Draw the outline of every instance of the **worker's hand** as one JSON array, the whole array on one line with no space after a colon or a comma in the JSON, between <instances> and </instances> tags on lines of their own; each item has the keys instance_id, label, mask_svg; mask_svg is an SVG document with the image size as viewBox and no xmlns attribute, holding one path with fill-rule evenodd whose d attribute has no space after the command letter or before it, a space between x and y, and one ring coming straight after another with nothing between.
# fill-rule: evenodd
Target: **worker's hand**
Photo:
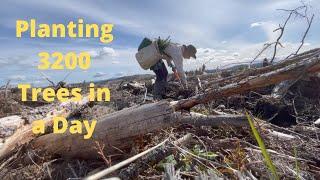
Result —
<instances>
[{"instance_id":1,"label":"worker's hand","mask_svg":"<svg viewBox=\"0 0 320 180\"><path fill-rule=\"evenodd\" d=\"M180 82L180 78L178 73L176 69L173 69L174 77L175 75L175 80L179 80Z\"/></svg>"}]
</instances>

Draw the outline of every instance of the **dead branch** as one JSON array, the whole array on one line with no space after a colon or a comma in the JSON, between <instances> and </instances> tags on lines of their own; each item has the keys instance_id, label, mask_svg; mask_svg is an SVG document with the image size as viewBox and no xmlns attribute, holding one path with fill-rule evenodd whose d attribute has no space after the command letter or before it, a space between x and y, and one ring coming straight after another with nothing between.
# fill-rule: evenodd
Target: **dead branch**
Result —
<instances>
[{"instance_id":1,"label":"dead branch","mask_svg":"<svg viewBox=\"0 0 320 180\"><path fill-rule=\"evenodd\" d=\"M110 156L108 159L104 153L104 151L105 145L100 143L101 142L95 141L96 145L95 149L96 148L98 154L99 154L101 158L109 168L111 165L111 160Z\"/></svg>"},{"instance_id":2,"label":"dead branch","mask_svg":"<svg viewBox=\"0 0 320 180\"><path fill-rule=\"evenodd\" d=\"M251 66L253 62L257 60L269 47L276 43L277 42L272 42L274 43L265 43L263 46L263 47L253 59L250 63L250 67Z\"/></svg>"},{"instance_id":3,"label":"dead branch","mask_svg":"<svg viewBox=\"0 0 320 180\"><path fill-rule=\"evenodd\" d=\"M292 54L287 57L289 57L295 55L297 55L301 49L305 42L305 39L310 29L315 15L313 14L310 20L309 21L309 17L306 17L308 25L306 30L303 36L300 44L298 48L295 53Z\"/></svg>"},{"instance_id":4,"label":"dead branch","mask_svg":"<svg viewBox=\"0 0 320 180\"><path fill-rule=\"evenodd\" d=\"M8 80L5 86L5 94L4 98L7 103L8 92L9 84L10 84L10 80Z\"/></svg>"},{"instance_id":5,"label":"dead branch","mask_svg":"<svg viewBox=\"0 0 320 180\"><path fill-rule=\"evenodd\" d=\"M304 44L305 40L306 37L311 27L314 18L314 14L310 17L308 14L308 6L302 2L302 5L294 9L278 9L278 10L287 12L289 13L283 24L279 24L279 27L272 32L280 32L278 36L274 42L266 43L263 46L263 47L254 58L251 62L250 65L257 59L268 49L272 46L273 46L273 53L270 61L271 65L274 61L276 57L278 49L279 46L283 47L282 43L281 45L281 40L284 34L287 25L290 20L294 15L295 18L299 17L302 18L307 22L307 26L306 30L303 35L302 38L301 42L299 46L295 52L289 55L286 59L292 56L297 55Z\"/></svg>"},{"instance_id":6,"label":"dead branch","mask_svg":"<svg viewBox=\"0 0 320 180\"><path fill-rule=\"evenodd\" d=\"M54 82L50 80L48 76L42 72L41 71L41 75L54 87L56 86Z\"/></svg>"}]
</instances>

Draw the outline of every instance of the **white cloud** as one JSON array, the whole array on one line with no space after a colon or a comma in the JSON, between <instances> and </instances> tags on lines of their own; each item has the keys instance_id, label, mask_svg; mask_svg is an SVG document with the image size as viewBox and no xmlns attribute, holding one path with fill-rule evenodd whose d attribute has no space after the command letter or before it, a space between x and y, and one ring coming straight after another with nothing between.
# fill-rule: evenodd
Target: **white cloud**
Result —
<instances>
[{"instance_id":1,"label":"white cloud","mask_svg":"<svg viewBox=\"0 0 320 180\"><path fill-rule=\"evenodd\" d=\"M26 80L26 76L22 75L11 75L13 76L9 76L9 79L18 81L22 81Z\"/></svg>"},{"instance_id":2,"label":"white cloud","mask_svg":"<svg viewBox=\"0 0 320 180\"><path fill-rule=\"evenodd\" d=\"M96 58L101 54L97 51L95 50L92 50L88 51L88 52L92 58Z\"/></svg>"},{"instance_id":3,"label":"white cloud","mask_svg":"<svg viewBox=\"0 0 320 180\"><path fill-rule=\"evenodd\" d=\"M275 29L277 29L277 26L275 22L271 21L261 21L263 22L259 22L251 23L250 27L253 28L260 27L265 33L268 39L266 40L269 42L274 42L279 35L280 31L278 31L274 32Z\"/></svg>"},{"instance_id":4,"label":"white cloud","mask_svg":"<svg viewBox=\"0 0 320 180\"><path fill-rule=\"evenodd\" d=\"M2 59L0 59L0 64L3 65L8 64L8 62L6 60Z\"/></svg>"},{"instance_id":5,"label":"white cloud","mask_svg":"<svg viewBox=\"0 0 320 180\"><path fill-rule=\"evenodd\" d=\"M304 43L303 47L304 46L311 46L311 43Z\"/></svg>"},{"instance_id":6,"label":"white cloud","mask_svg":"<svg viewBox=\"0 0 320 180\"><path fill-rule=\"evenodd\" d=\"M197 61L192 61L188 60L184 61L185 69L190 70L198 68L202 66L202 64L206 64L207 69L214 69L218 67L228 67L232 65L241 64L249 64L262 48L264 43L248 44L244 44L242 43L238 44L234 43L226 49L218 49L202 48L198 48L197 57ZM282 44L284 44L284 48L279 47L277 53L277 58L279 59L287 57L288 55L292 53L297 49L300 44L298 43L293 43L287 42ZM273 54L273 47L271 47L256 60L256 63L260 61L264 58L270 58ZM319 47L320 44L313 44L305 43L305 45L301 48L300 53L311 49Z\"/></svg>"},{"instance_id":7,"label":"white cloud","mask_svg":"<svg viewBox=\"0 0 320 180\"><path fill-rule=\"evenodd\" d=\"M275 11L279 8L291 8L299 5L299 1L285 0L254 1L242 2L234 0L217 1L205 0L200 3L193 1L185 1L182 7L180 2L166 0L162 1L146 2L144 7L132 6L116 1L111 5L101 1L94 3L81 0L73 1L66 1L60 0L49 2L34 0L23 3L17 0L11 0L1 8L0 24L13 29L15 20L22 17L34 17L41 22L46 23L59 22L63 23L82 17L86 23L114 23L117 34L118 41L114 43L109 47L102 48L95 40L81 39L68 41L67 44L48 41L29 40L16 42L10 38L6 40L6 34L0 35L0 39L5 40L2 47L1 57L9 57L0 60L0 64L4 69L4 73L0 74L1 77L7 77L24 72L34 73L35 67L29 67L33 61L39 62L36 54L43 48L48 49L57 48L61 51L67 51L67 47L79 50L94 49L89 53L98 61L92 61L92 71L87 73L86 77L103 76L103 73L94 73L101 71L106 71L112 75L116 72L123 71L129 74L143 73L148 72L141 69L134 58L136 38L149 37L171 37L173 42L184 43L193 43L197 47L207 47L199 48L197 61L191 60L186 60L186 69L192 69L204 62L211 60L208 64L212 67L232 62L250 61L262 47L263 43L256 43L262 41L273 41L278 34L272 31L277 28L278 20L281 24L286 17L286 13ZM300 36L291 33L296 32L300 33L304 31L304 26L297 21L296 26L289 26L290 32L285 34L283 41L286 47L279 50L280 55L293 51L297 44L284 42L300 42ZM315 47L319 24L317 15L307 39L308 43L303 46L303 50ZM33 57L28 59L24 57L10 58L21 54L29 54ZM319 3L314 1L313 5L319 14ZM110 48L114 45L127 47L116 49ZM267 51L261 57L270 56L271 51ZM166 9L166 13L162 13L156 9ZM29 11L18 11L24 6ZM267 39L261 40L260 36L264 37L265 34ZM15 71L20 68L18 73ZM252 33L252 31L261 33Z\"/></svg>"},{"instance_id":8,"label":"white cloud","mask_svg":"<svg viewBox=\"0 0 320 180\"><path fill-rule=\"evenodd\" d=\"M262 25L264 23L260 22L254 22L256 23L251 23L250 27L253 28L254 27L258 27Z\"/></svg>"},{"instance_id":9,"label":"white cloud","mask_svg":"<svg viewBox=\"0 0 320 180\"><path fill-rule=\"evenodd\" d=\"M109 57L114 57L118 56L118 55L114 49L109 47L103 47L102 49L98 50L91 50L87 52L92 56L90 57L98 59L103 59Z\"/></svg>"},{"instance_id":10,"label":"white cloud","mask_svg":"<svg viewBox=\"0 0 320 180\"><path fill-rule=\"evenodd\" d=\"M119 64L121 62L117 61L112 61L112 64Z\"/></svg>"},{"instance_id":11,"label":"white cloud","mask_svg":"<svg viewBox=\"0 0 320 180\"><path fill-rule=\"evenodd\" d=\"M116 73L112 76L117 77L121 77L127 75L127 73L123 72L118 72L120 73Z\"/></svg>"},{"instance_id":12,"label":"white cloud","mask_svg":"<svg viewBox=\"0 0 320 180\"><path fill-rule=\"evenodd\" d=\"M100 51L100 53L101 55L112 56L112 57L117 56L117 55L114 49L109 47L103 47L102 51Z\"/></svg>"},{"instance_id":13,"label":"white cloud","mask_svg":"<svg viewBox=\"0 0 320 180\"><path fill-rule=\"evenodd\" d=\"M106 73L102 72L98 72L92 77L97 78L103 77L109 75Z\"/></svg>"}]
</instances>

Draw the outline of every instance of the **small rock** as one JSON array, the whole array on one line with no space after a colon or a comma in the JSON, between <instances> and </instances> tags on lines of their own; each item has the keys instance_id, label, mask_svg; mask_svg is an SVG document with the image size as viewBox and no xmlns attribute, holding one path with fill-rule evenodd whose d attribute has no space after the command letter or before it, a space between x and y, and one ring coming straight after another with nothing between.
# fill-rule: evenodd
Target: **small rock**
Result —
<instances>
[{"instance_id":1,"label":"small rock","mask_svg":"<svg viewBox=\"0 0 320 180\"><path fill-rule=\"evenodd\" d=\"M315 125L319 127L320 127L320 118L314 122Z\"/></svg>"},{"instance_id":2,"label":"small rock","mask_svg":"<svg viewBox=\"0 0 320 180\"><path fill-rule=\"evenodd\" d=\"M185 98L181 95L179 96L178 97L179 101L180 100Z\"/></svg>"},{"instance_id":3,"label":"small rock","mask_svg":"<svg viewBox=\"0 0 320 180\"><path fill-rule=\"evenodd\" d=\"M217 109L224 110L226 108L225 105L222 104L218 106Z\"/></svg>"}]
</instances>

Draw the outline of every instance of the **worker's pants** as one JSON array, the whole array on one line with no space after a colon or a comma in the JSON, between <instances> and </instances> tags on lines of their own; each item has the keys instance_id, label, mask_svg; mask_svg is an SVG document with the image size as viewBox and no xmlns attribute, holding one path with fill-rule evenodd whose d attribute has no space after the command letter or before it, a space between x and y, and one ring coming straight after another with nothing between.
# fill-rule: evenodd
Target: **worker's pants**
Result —
<instances>
[{"instance_id":1,"label":"worker's pants","mask_svg":"<svg viewBox=\"0 0 320 180\"><path fill-rule=\"evenodd\" d=\"M157 63L150 68L156 75L156 80L154 85L153 96L154 94L154 99L158 99L157 100L165 98L167 87L167 80L168 72L166 67L163 61L161 60L160 59Z\"/></svg>"}]
</instances>

